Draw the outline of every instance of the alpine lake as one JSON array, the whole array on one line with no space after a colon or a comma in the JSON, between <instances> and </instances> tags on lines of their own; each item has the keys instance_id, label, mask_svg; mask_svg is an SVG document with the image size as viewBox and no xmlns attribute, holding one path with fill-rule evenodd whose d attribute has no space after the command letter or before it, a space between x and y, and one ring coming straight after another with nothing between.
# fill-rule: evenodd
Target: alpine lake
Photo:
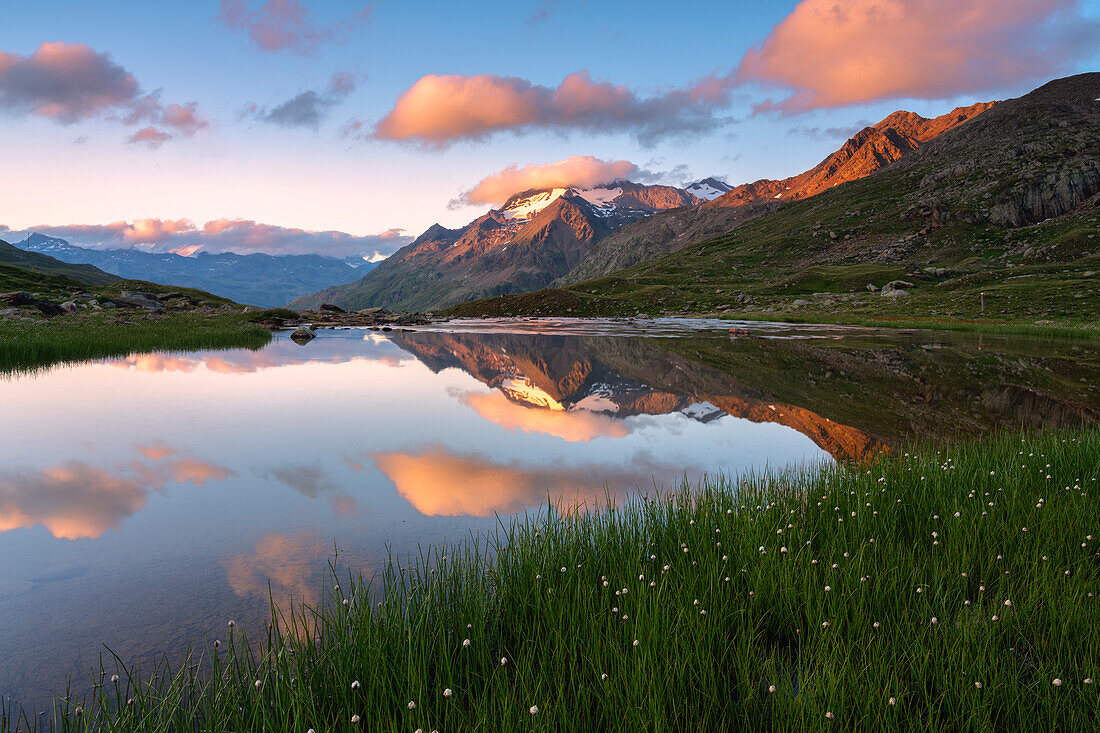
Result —
<instances>
[{"instance_id":1,"label":"alpine lake","mask_svg":"<svg viewBox=\"0 0 1100 733\"><path fill-rule=\"evenodd\" d=\"M978 436L1004 429L1065 427L1100 422L1100 344L1086 340L704 320L464 320L401 331L325 330L302 346L281 331L262 349L142 354L0 374L0 696L37 711L48 709L55 694L90 688L100 666L177 657L225 636L230 619L246 633L261 637L273 602L282 609L317 602L333 567L371 575L392 559L413 558L427 546L485 535L523 514L592 510L708 476L798 470L836 461L853 465L922 440Z\"/></svg>"}]
</instances>

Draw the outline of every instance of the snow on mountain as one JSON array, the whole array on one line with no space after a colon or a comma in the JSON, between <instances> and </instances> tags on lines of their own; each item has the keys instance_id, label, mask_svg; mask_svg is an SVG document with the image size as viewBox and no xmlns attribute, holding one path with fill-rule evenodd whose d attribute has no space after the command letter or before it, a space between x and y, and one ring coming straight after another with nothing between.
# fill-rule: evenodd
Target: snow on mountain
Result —
<instances>
[{"instance_id":1,"label":"snow on mountain","mask_svg":"<svg viewBox=\"0 0 1100 733\"><path fill-rule=\"evenodd\" d=\"M712 200L731 190L732 187L720 180L711 177L692 183L685 187L685 190L697 197L704 200Z\"/></svg>"},{"instance_id":2,"label":"snow on mountain","mask_svg":"<svg viewBox=\"0 0 1100 733\"><path fill-rule=\"evenodd\" d=\"M566 188L556 188L549 191L527 192L515 195L506 202L500 212L506 220L525 220L529 219L567 192Z\"/></svg>"}]
</instances>

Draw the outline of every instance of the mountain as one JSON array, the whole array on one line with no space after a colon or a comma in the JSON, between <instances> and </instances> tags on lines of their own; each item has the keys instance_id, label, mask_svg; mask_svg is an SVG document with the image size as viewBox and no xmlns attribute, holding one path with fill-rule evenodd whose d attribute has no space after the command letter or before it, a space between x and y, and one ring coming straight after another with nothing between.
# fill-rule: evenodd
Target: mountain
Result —
<instances>
[{"instance_id":1,"label":"mountain","mask_svg":"<svg viewBox=\"0 0 1100 733\"><path fill-rule=\"evenodd\" d=\"M394 332L390 339L437 373L449 368L462 369L497 393L464 397L485 419L547 432L569 440L588 439L597 425L606 426L633 416L677 413L703 424L729 416L754 422L782 424L803 433L838 460L864 460L884 450L884 441L869 433L777 399L774 391L775 379L763 390L695 358L685 357L668 349L661 339L619 339L492 334ZM746 372L749 379L763 375L759 364ZM835 412L838 405L825 402L824 407ZM604 421L592 421L591 416L604 416ZM719 348L720 353L729 354L730 348Z\"/></svg>"},{"instance_id":2,"label":"mountain","mask_svg":"<svg viewBox=\"0 0 1100 733\"><path fill-rule=\"evenodd\" d=\"M0 264L43 275L58 276L86 285L103 285L117 281L119 278L94 266L79 264L75 265L46 254L25 251L4 241L0 241Z\"/></svg>"},{"instance_id":3,"label":"mountain","mask_svg":"<svg viewBox=\"0 0 1100 733\"><path fill-rule=\"evenodd\" d=\"M448 229L436 224L357 282L320 291L292 302L291 308L314 308L327 301L349 310L377 306L406 310L425 310L449 306L472 298L533 290L572 270L591 250L593 245L616 229L649 216L655 212L698 204L700 199L677 187L639 184L621 180L590 189L564 188L525 191L511 196L500 209L491 210L460 229Z\"/></svg>"},{"instance_id":4,"label":"mountain","mask_svg":"<svg viewBox=\"0 0 1100 733\"><path fill-rule=\"evenodd\" d=\"M704 201L709 201L719 197L733 189L731 186L725 182L712 177L709 177L690 184L685 187L686 191L696 197Z\"/></svg>"},{"instance_id":5,"label":"mountain","mask_svg":"<svg viewBox=\"0 0 1100 733\"><path fill-rule=\"evenodd\" d=\"M755 214L719 232L680 227L677 251L622 271L562 288L463 305L452 312L465 315L693 313L722 312L758 318L795 317L802 319L855 318L979 318L1003 320L1089 322L1100 307L1100 72L1055 80L1026 95L998 103L963 122L894 116L893 130L918 146L873 173ZM601 247L632 229L669 227L670 214L659 214L624 228L601 243ZM689 210L694 217L764 205L756 200L742 206L716 206L721 198ZM800 181L809 191L821 176L804 174ZM848 154L846 161L875 159Z\"/></svg>"},{"instance_id":6,"label":"mountain","mask_svg":"<svg viewBox=\"0 0 1100 733\"><path fill-rule=\"evenodd\" d=\"M784 203L812 196L849 181L860 179L898 160L934 138L990 109L996 103L984 102L956 109L944 115L929 120L906 110L895 112L877 124L863 129L815 167L799 175L780 180L764 179L732 188L716 179L707 179L691 186L725 187L725 191L715 196L698 196L707 200L697 208L664 213L621 229L596 245L593 250L575 269L560 280L561 284L573 283L611 273L674 251L690 243L729 230L747 220L775 210Z\"/></svg>"},{"instance_id":7,"label":"mountain","mask_svg":"<svg viewBox=\"0 0 1100 733\"><path fill-rule=\"evenodd\" d=\"M89 264L123 278L152 281L174 286L198 288L243 303L268 307L282 306L295 298L332 284L352 281L375 266L358 258L341 259L322 255L284 255L220 253L200 253L190 256L168 253L157 253L133 249L92 249L73 245L64 240L33 233L16 246L28 252L48 255L64 262Z\"/></svg>"}]
</instances>

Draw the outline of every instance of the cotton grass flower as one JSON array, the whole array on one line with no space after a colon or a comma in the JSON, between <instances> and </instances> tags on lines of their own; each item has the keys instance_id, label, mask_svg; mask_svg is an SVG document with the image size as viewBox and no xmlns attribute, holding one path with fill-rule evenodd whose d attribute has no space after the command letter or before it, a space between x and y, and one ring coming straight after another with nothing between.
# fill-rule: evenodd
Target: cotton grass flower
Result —
<instances>
[{"instance_id":1,"label":"cotton grass flower","mask_svg":"<svg viewBox=\"0 0 1100 733\"><path fill-rule=\"evenodd\" d=\"M416 706L416 705L415 701L409 701L406 707L410 710L415 710Z\"/></svg>"},{"instance_id":2,"label":"cotton grass flower","mask_svg":"<svg viewBox=\"0 0 1100 733\"><path fill-rule=\"evenodd\" d=\"M538 714L539 710L540 709L536 706L538 705L534 705L530 707L529 712L532 716Z\"/></svg>"},{"instance_id":3,"label":"cotton grass flower","mask_svg":"<svg viewBox=\"0 0 1100 733\"><path fill-rule=\"evenodd\" d=\"M351 688L354 689L359 689L360 687L360 683L357 679L351 683Z\"/></svg>"},{"instance_id":4,"label":"cotton grass flower","mask_svg":"<svg viewBox=\"0 0 1100 733\"><path fill-rule=\"evenodd\" d=\"M463 640L462 645L465 648L469 647L471 643L470 638L469 640L468 638Z\"/></svg>"},{"instance_id":5,"label":"cotton grass flower","mask_svg":"<svg viewBox=\"0 0 1100 733\"><path fill-rule=\"evenodd\" d=\"M445 688L443 691L443 696L447 698L450 698L453 694L453 692L451 688Z\"/></svg>"},{"instance_id":6,"label":"cotton grass flower","mask_svg":"<svg viewBox=\"0 0 1100 733\"><path fill-rule=\"evenodd\" d=\"M360 716L356 714L357 715L352 715L351 720L352 724L358 723L360 720Z\"/></svg>"},{"instance_id":7,"label":"cotton grass flower","mask_svg":"<svg viewBox=\"0 0 1100 733\"><path fill-rule=\"evenodd\" d=\"M1052 681L1052 685L1056 687L1061 687L1062 683L1061 679L1057 678L1056 678Z\"/></svg>"}]
</instances>

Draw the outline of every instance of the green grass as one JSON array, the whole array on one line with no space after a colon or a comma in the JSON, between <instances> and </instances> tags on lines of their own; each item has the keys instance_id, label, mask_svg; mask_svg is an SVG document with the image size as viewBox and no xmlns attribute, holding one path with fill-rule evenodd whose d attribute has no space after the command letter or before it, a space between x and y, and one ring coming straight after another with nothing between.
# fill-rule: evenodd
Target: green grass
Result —
<instances>
[{"instance_id":1,"label":"green grass","mask_svg":"<svg viewBox=\"0 0 1100 733\"><path fill-rule=\"evenodd\" d=\"M239 314L212 315L191 313L147 314L128 311L106 311L72 316L61 316L48 319L0 319L0 373L31 370L57 363L110 357L157 350L186 350L241 347L260 348L270 340L271 334L267 329L249 322Z\"/></svg>"},{"instance_id":2,"label":"green grass","mask_svg":"<svg viewBox=\"0 0 1100 733\"><path fill-rule=\"evenodd\" d=\"M752 314L722 315L723 320L776 321L799 324L824 324L912 330L935 330L1010 336L1031 336L1048 338L1100 340L1100 325L1093 322L1036 324L1016 323L977 320L882 318L856 318L819 313L811 315L797 315L788 313L764 316Z\"/></svg>"},{"instance_id":3,"label":"green grass","mask_svg":"<svg viewBox=\"0 0 1100 733\"><path fill-rule=\"evenodd\" d=\"M446 548L428 548L407 568L391 562L379 578L342 580L320 607L274 618L263 644L250 644L231 628L224 643L197 652L176 672L164 664L149 678L106 678L90 697L57 703L52 723L61 730L479 730L1095 730L1100 723L1100 574L1099 429L995 437L792 476L749 476L648 498L608 511L562 513L552 510L502 528L496 537ZM8 709L2 729L29 723Z\"/></svg>"}]
</instances>

